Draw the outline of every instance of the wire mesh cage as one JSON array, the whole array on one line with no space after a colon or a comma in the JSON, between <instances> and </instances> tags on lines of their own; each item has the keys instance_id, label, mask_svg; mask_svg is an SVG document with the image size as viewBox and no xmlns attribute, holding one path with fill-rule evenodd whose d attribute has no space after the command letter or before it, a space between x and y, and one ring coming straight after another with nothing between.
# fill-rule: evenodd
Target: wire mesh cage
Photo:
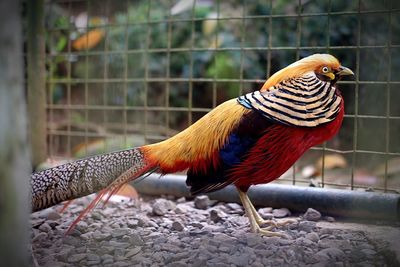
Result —
<instances>
[{"instance_id":1,"label":"wire mesh cage","mask_svg":"<svg viewBox=\"0 0 400 267\"><path fill-rule=\"evenodd\" d=\"M260 88L271 74L302 57L315 53L330 53L338 57L342 64L351 68L356 74L354 80L339 82L345 100L346 112L341 132L332 140L307 152L297 164L276 182L299 185L371 190L391 192L400 190L400 107L398 103L400 96L400 3L396 1L303 1L204 1L137 1L123 0L115 1L62 0L45 2L46 64L46 95L48 157L81 157L161 141L184 129L223 101Z\"/></svg>"}]
</instances>

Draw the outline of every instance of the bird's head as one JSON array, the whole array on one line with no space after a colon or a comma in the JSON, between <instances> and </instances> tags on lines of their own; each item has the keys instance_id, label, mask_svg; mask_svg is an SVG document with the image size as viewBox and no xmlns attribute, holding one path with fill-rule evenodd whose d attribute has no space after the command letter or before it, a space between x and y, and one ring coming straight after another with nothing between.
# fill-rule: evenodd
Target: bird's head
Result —
<instances>
[{"instance_id":1,"label":"bird's head","mask_svg":"<svg viewBox=\"0 0 400 267\"><path fill-rule=\"evenodd\" d=\"M316 76L320 79L324 81L330 81L333 85L344 76L347 75L355 75L349 68L342 66L338 60L333 56L329 54L315 54L297 61L282 69L271 76L265 83L261 89L261 91L265 91L282 81L288 79L298 77L310 72L314 72Z\"/></svg>"}]
</instances>

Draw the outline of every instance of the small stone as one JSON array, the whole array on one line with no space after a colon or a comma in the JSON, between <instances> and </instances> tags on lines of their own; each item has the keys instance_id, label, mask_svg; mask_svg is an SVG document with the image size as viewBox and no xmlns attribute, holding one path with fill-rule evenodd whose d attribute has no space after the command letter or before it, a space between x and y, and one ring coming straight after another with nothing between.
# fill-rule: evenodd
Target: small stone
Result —
<instances>
[{"instance_id":1,"label":"small stone","mask_svg":"<svg viewBox=\"0 0 400 267\"><path fill-rule=\"evenodd\" d=\"M41 232L37 234L32 240L33 243L40 242L43 240L46 240L48 238L48 234L44 232Z\"/></svg>"},{"instance_id":2,"label":"small stone","mask_svg":"<svg viewBox=\"0 0 400 267\"><path fill-rule=\"evenodd\" d=\"M274 216L272 212L272 208L268 207L266 208L262 208L258 210L259 215L264 219L267 220L273 219Z\"/></svg>"},{"instance_id":3,"label":"small stone","mask_svg":"<svg viewBox=\"0 0 400 267\"><path fill-rule=\"evenodd\" d=\"M345 257L345 253L341 250L337 248L331 247L330 248L326 248L316 253L316 255L319 255L325 257L334 259L339 260L343 259Z\"/></svg>"},{"instance_id":4,"label":"small stone","mask_svg":"<svg viewBox=\"0 0 400 267\"><path fill-rule=\"evenodd\" d=\"M186 202L186 198L184 197L180 197L182 198L178 198L176 201L176 203L185 203Z\"/></svg>"},{"instance_id":5,"label":"small stone","mask_svg":"<svg viewBox=\"0 0 400 267\"><path fill-rule=\"evenodd\" d=\"M109 240L109 245L114 247L117 248L126 248L130 246L130 244L126 242L119 242L111 240L110 242Z\"/></svg>"},{"instance_id":6,"label":"small stone","mask_svg":"<svg viewBox=\"0 0 400 267\"><path fill-rule=\"evenodd\" d=\"M249 265L250 255L248 254L243 254L245 255L235 256L230 256L229 258L229 262L238 266L247 266Z\"/></svg>"},{"instance_id":7,"label":"small stone","mask_svg":"<svg viewBox=\"0 0 400 267\"><path fill-rule=\"evenodd\" d=\"M317 221L321 219L321 213L318 211L312 208L308 208L304 215L303 216L305 220L312 221Z\"/></svg>"},{"instance_id":8,"label":"small stone","mask_svg":"<svg viewBox=\"0 0 400 267\"><path fill-rule=\"evenodd\" d=\"M187 205L185 204L178 204L175 209L174 212L177 214L183 214L187 213L188 209L189 209Z\"/></svg>"},{"instance_id":9,"label":"small stone","mask_svg":"<svg viewBox=\"0 0 400 267\"><path fill-rule=\"evenodd\" d=\"M206 232L212 233L221 232L225 230L225 227L214 225L206 225L201 229L201 233Z\"/></svg>"},{"instance_id":10,"label":"small stone","mask_svg":"<svg viewBox=\"0 0 400 267\"><path fill-rule=\"evenodd\" d=\"M332 235L328 238L321 239L318 243L319 247L324 248L329 248L333 247L342 249L343 250L347 250L351 248L351 245L350 240L340 240L334 239L337 237Z\"/></svg>"},{"instance_id":11,"label":"small stone","mask_svg":"<svg viewBox=\"0 0 400 267\"><path fill-rule=\"evenodd\" d=\"M127 226L130 228L136 228L138 225L138 220L134 219L131 219L127 221Z\"/></svg>"},{"instance_id":12,"label":"small stone","mask_svg":"<svg viewBox=\"0 0 400 267\"><path fill-rule=\"evenodd\" d=\"M376 251L375 251L371 249L362 249L361 252L365 254L367 257L367 258L371 258L375 256L376 255Z\"/></svg>"},{"instance_id":13,"label":"small stone","mask_svg":"<svg viewBox=\"0 0 400 267\"><path fill-rule=\"evenodd\" d=\"M335 222L335 218L330 216L326 216L324 219L329 222Z\"/></svg>"},{"instance_id":14,"label":"small stone","mask_svg":"<svg viewBox=\"0 0 400 267\"><path fill-rule=\"evenodd\" d=\"M173 261L175 262L171 262L171 266L178 267L184 267L188 266L185 262L181 261Z\"/></svg>"},{"instance_id":15,"label":"small stone","mask_svg":"<svg viewBox=\"0 0 400 267\"><path fill-rule=\"evenodd\" d=\"M319 237L317 233L313 232L306 234L305 238L312 241L313 242L317 242L319 241Z\"/></svg>"},{"instance_id":16,"label":"small stone","mask_svg":"<svg viewBox=\"0 0 400 267\"><path fill-rule=\"evenodd\" d=\"M184 228L184 226L181 222L175 221L172 223L172 229L173 229L177 231L182 231Z\"/></svg>"},{"instance_id":17,"label":"small stone","mask_svg":"<svg viewBox=\"0 0 400 267\"><path fill-rule=\"evenodd\" d=\"M190 225L196 228L199 228L200 229L204 227L205 225L205 223L196 222L195 220L195 222L191 222Z\"/></svg>"},{"instance_id":18,"label":"small stone","mask_svg":"<svg viewBox=\"0 0 400 267\"><path fill-rule=\"evenodd\" d=\"M111 233L112 237L117 238L119 238L125 235L128 235L130 233L130 229L128 228L120 228L118 229L113 229Z\"/></svg>"},{"instance_id":19,"label":"small stone","mask_svg":"<svg viewBox=\"0 0 400 267\"><path fill-rule=\"evenodd\" d=\"M65 236L63 240L63 244L64 243L68 245L70 245L74 247L77 247L80 242L79 239L75 238L77 237L69 236Z\"/></svg>"},{"instance_id":20,"label":"small stone","mask_svg":"<svg viewBox=\"0 0 400 267\"><path fill-rule=\"evenodd\" d=\"M79 230L78 231L82 233L86 233L88 230L88 224L84 221L79 221L79 223L77 224L75 229Z\"/></svg>"},{"instance_id":21,"label":"small stone","mask_svg":"<svg viewBox=\"0 0 400 267\"><path fill-rule=\"evenodd\" d=\"M46 222L44 223L43 224L39 226L39 229L40 231L48 233L51 232L52 229L50 225Z\"/></svg>"},{"instance_id":22,"label":"small stone","mask_svg":"<svg viewBox=\"0 0 400 267\"><path fill-rule=\"evenodd\" d=\"M46 223L53 229L57 228L55 227L59 225L59 222L51 220L46 220Z\"/></svg>"},{"instance_id":23,"label":"small stone","mask_svg":"<svg viewBox=\"0 0 400 267\"><path fill-rule=\"evenodd\" d=\"M220 246L219 249L219 251L227 253L231 251L231 248L226 246Z\"/></svg>"},{"instance_id":24,"label":"small stone","mask_svg":"<svg viewBox=\"0 0 400 267\"><path fill-rule=\"evenodd\" d=\"M97 265L95 266L99 265L100 262L96 261L88 261L86 262L87 266L90 266Z\"/></svg>"},{"instance_id":25,"label":"small stone","mask_svg":"<svg viewBox=\"0 0 400 267\"><path fill-rule=\"evenodd\" d=\"M76 237L80 237L82 233L76 228L74 228L70 231L69 235L72 236Z\"/></svg>"},{"instance_id":26,"label":"small stone","mask_svg":"<svg viewBox=\"0 0 400 267\"><path fill-rule=\"evenodd\" d=\"M208 208L210 204L210 200L208 196L204 195L200 195L202 196L196 196L194 200L194 206L199 209L203 209L204 210Z\"/></svg>"},{"instance_id":27,"label":"small stone","mask_svg":"<svg viewBox=\"0 0 400 267\"><path fill-rule=\"evenodd\" d=\"M210 212L210 216L211 222L212 220L215 224L216 223L222 220L223 215L221 214L223 213L215 209L212 209Z\"/></svg>"},{"instance_id":28,"label":"small stone","mask_svg":"<svg viewBox=\"0 0 400 267\"><path fill-rule=\"evenodd\" d=\"M81 238L85 240L89 240L92 236L92 232L88 232L86 233L85 233L79 236L81 237Z\"/></svg>"},{"instance_id":29,"label":"small stone","mask_svg":"<svg viewBox=\"0 0 400 267\"><path fill-rule=\"evenodd\" d=\"M239 210L243 210L242 206L236 203L226 203L225 206L234 211Z\"/></svg>"},{"instance_id":30,"label":"small stone","mask_svg":"<svg viewBox=\"0 0 400 267\"><path fill-rule=\"evenodd\" d=\"M113 256L108 254L105 254L101 256L101 259L104 260L109 259L113 259Z\"/></svg>"},{"instance_id":31,"label":"small stone","mask_svg":"<svg viewBox=\"0 0 400 267\"><path fill-rule=\"evenodd\" d=\"M125 261L126 259L127 258L123 258L119 259L116 259L117 261L113 263L113 267L127 267L132 265L130 263Z\"/></svg>"},{"instance_id":32,"label":"small stone","mask_svg":"<svg viewBox=\"0 0 400 267\"><path fill-rule=\"evenodd\" d=\"M130 234L130 243L134 244L135 245L139 246L144 244L144 242L142 238L139 234L134 232Z\"/></svg>"},{"instance_id":33,"label":"small stone","mask_svg":"<svg viewBox=\"0 0 400 267\"><path fill-rule=\"evenodd\" d=\"M108 255L106 254L112 253L114 252L115 248L111 246L105 246L103 245L99 251L100 251L100 254L104 255L104 254Z\"/></svg>"},{"instance_id":34,"label":"small stone","mask_svg":"<svg viewBox=\"0 0 400 267\"><path fill-rule=\"evenodd\" d=\"M95 220L100 220L102 219L102 215L97 211L93 211L91 214L91 217Z\"/></svg>"},{"instance_id":35,"label":"small stone","mask_svg":"<svg viewBox=\"0 0 400 267\"><path fill-rule=\"evenodd\" d=\"M153 203L152 210L153 214L161 216L164 215L171 210L175 208L175 204L172 201L163 199L158 199Z\"/></svg>"},{"instance_id":36,"label":"small stone","mask_svg":"<svg viewBox=\"0 0 400 267\"><path fill-rule=\"evenodd\" d=\"M83 246L75 248L75 252L79 254L81 254L82 252L82 254L86 252L87 250L86 246Z\"/></svg>"},{"instance_id":37,"label":"small stone","mask_svg":"<svg viewBox=\"0 0 400 267\"><path fill-rule=\"evenodd\" d=\"M306 238L302 237L296 239L296 243L304 246L310 246L314 244L314 242Z\"/></svg>"},{"instance_id":38,"label":"small stone","mask_svg":"<svg viewBox=\"0 0 400 267\"><path fill-rule=\"evenodd\" d=\"M298 229L301 231L310 232L316 227L316 223L311 221L301 221L298 225Z\"/></svg>"},{"instance_id":39,"label":"small stone","mask_svg":"<svg viewBox=\"0 0 400 267\"><path fill-rule=\"evenodd\" d=\"M273 209L272 213L275 218L281 218L286 217L291 215L291 212L286 208L281 208L279 209Z\"/></svg>"},{"instance_id":40,"label":"small stone","mask_svg":"<svg viewBox=\"0 0 400 267\"><path fill-rule=\"evenodd\" d=\"M323 228L320 230L320 234L323 235L329 235L333 233L333 230L329 228Z\"/></svg>"},{"instance_id":41,"label":"small stone","mask_svg":"<svg viewBox=\"0 0 400 267\"><path fill-rule=\"evenodd\" d=\"M101 257L97 255L92 253L88 253L86 256L87 261L96 262L99 264L101 260L100 258Z\"/></svg>"},{"instance_id":42,"label":"small stone","mask_svg":"<svg viewBox=\"0 0 400 267\"><path fill-rule=\"evenodd\" d=\"M257 245L262 242L263 239L262 238L258 233L248 233L245 235L247 244L249 247L253 247Z\"/></svg>"},{"instance_id":43,"label":"small stone","mask_svg":"<svg viewBox=\"0 0 400 267\"><path fill-rule=\"evenodd\" d=\"M98 241L107 240L111 238L111 234L107 232L108 233L103 233L98 230L97 230L93 232L92 237L94 240Z\"/></svg>"},{"instance_id":44,"label":"small stone","mask_svg":"<svg viewBox=\"0 0 400 267\"><path fill-rule=\"evenodd\" d=\"M64 262L68 261L68 258L71 253L72 249L70 248L63 248L62 250L58 252L56 256L58 260L62 261L63 262Z\"/></svg>"},{"instance_id":45,"label":"small stone","mask_svg":"<svg viewBox=\"0 0 400 267\"><path fill-rule=\"evenodd\" d=\"M103 260L103 265L109 264L113 264L114 263L114 259L112 258L108 258Z\"/></svg>"},{"instance_id":46,"label":"small stone","mask_svg":"<svg viewBox=\"0 0 400 267\"><path fill-rule=\"evenodd\" d=\"M53 210L48 210L50 211L46 214L46 218L47 220L51 220L55 221L61 218L61 215L57 212Z\"/></svg>"},{"instance_id":47,"label":"small stone","mask_svg":"<svg viewBox=\"0 0 400 267\"><path fill-rule=\"evenodd\" d=\"M126 250L122 248L116 248L114 251L114 259L117 257L121 257L125 255L126 254Z\"/></svg>"},{"instance_id":48,"label":"small stone","mask_svg":"<svg viewBox=\"0 0 400 267\"><path fill-rule=\"evenodd\" d=\"M84 253L81 253L77 254L73 254L68 258L68 262L71 263L77 263L81 261L86 258L86 254Z\"/></svg>"},{"instance_id":49,"label":"small stone","mask_svg":"<svg viewBox=\"0 0 400 267\"><path fill-rule=\"evenodd\" d=\"M149 220L147 224L149 227L159 228L159 225L155 222L151 220Z\"/></svg>"}]
</instances>

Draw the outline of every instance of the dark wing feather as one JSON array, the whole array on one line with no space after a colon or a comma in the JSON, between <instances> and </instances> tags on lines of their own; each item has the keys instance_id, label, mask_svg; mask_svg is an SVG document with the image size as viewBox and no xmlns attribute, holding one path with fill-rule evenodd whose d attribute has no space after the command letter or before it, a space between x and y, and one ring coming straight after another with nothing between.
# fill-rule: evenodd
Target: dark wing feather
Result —
<instances>
[{"instance_id":1,"label":"dark wing feather","mask_svg":"<svg viewBox=\"0 0 400 267\"><path fill-rule=\"evenodd\" d=\"M232 130L225 145L220 150L217 156L218 158L218 165L216 166L210 160L210 162L206 171L196 171L192 169L188 170L186 183L190 188L191 194L196 194L210 192L218 190L235 181L230 178L231 169L241 163L246 157L248 152L268 128L275 123L268 120L257 111L251 111L243 116L243 117L236 128Z\"/></svg>"}]
</instances>

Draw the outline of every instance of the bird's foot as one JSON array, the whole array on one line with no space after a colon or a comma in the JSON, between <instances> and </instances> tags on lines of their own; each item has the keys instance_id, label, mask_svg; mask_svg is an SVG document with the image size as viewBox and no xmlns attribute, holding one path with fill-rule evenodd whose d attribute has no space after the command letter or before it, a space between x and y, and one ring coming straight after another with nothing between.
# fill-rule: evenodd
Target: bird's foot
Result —
<instances>
[{"instance_id":1,"label":"bird's foot","mask_svg":"<svg viewBox=\"0 0 400 267\"><path fill-rule=\"evenodd\" d=\"M262 229L265 229L270 230L277 227L285 226L289 224L295 223L299 222L295 219L291 219L279 220L280 221L274 220L266 220L258 218L256 218L257 224L260 226L270 225Z\"/></svg>"},{"instance_id":2,"label":"bird's foot","mask_svg":"<svg viewBox=\"0 0 400 267\"><path fill-rule=\"evenodd\" d=\"M288 239L292 238L291 237L284 233L280 232L274 232L269 230L274 226L265 227L267 228L262 228L258 226L254 228L256 229L251 229L253 230L252 232L260 234L263 236L270 237L278 237Z\"/></svg>"}]
</instances>

